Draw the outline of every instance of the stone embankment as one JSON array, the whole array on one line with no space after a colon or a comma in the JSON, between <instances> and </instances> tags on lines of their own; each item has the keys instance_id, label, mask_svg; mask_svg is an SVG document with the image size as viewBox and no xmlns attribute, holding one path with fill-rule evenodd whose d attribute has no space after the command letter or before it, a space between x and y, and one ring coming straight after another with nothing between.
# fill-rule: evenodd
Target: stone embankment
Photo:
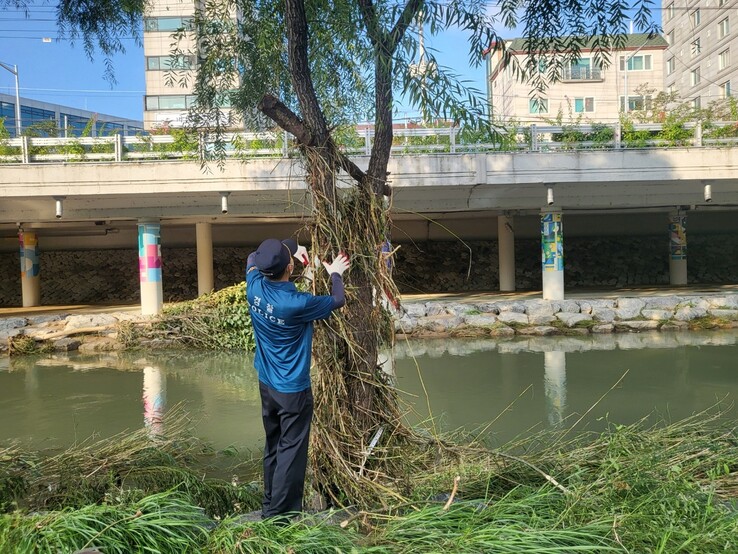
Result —
<instances>
[{"instance_id":1,"label":"stone embankment","mask_svg":"<svg viewBox=\"0 0 738 554\"><path fill-rule=\"evenodd\" d=\"M608 299L583 299L556 301L547 301L538 299L449 303L440 301L405 303L403 314L395 321L396 332L413 336L478 335L504 336L525 335L542 336L558 334L577 335L599 333L655 331L677 331L689 329L719 328L738 328L738 294L716 296L662 296Z\"/></svg>"},{"instance_id":2,"label":"stone embankment","mask_svg":"<svg viewBox=\"0 0 738 554\"><path fill-rule=\"evenodd\" d=\"M395 321L395 332L411 337L480 336L496 337L600 334L620 332L669 331L717 328L738 328L738 294L701 295L574 299L559 301L532 299L485 301L414 300L405 302ZM58 314L0 318L0 353L8 353L10 343L23 337L45 345L52 350L91 352L123 348L119 336L123 324L144 324L151 321L151 317L129 312L112 312L101 314ZM142 341L141 347L172 346L172 341Z\"/></svg>"}]
</instances>

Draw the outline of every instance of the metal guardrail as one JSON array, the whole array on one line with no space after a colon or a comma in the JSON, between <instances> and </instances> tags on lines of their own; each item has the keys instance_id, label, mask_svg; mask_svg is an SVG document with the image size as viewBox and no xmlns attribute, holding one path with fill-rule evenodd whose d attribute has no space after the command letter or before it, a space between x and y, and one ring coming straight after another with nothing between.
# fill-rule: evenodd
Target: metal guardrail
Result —
<instances>
[{"instance_id":1,"label":"metal guardrail","mask_svg":"<svg viewBox=\"0 0 738 554\"><path fill-rule=\"evenodd\" d=\"M542 152L590 149L620 149L632 147L649 147L660 148L672 146L735 146L738 142L738 137L703 138L701 122L684 124L683 129L691 131L691 137L676 141L653 138L645 138L634 141L624 140L621 125L529 126L517 128L500 135L505 139L498 142L465 142L460 127L395 129L392 153L396 155L446 152L452 153L501 152ZM201 155L216 148L205 134L184 141L182 135L125 136L117 134L106 137L70 138L24 137L0 141L0 162L10 163L79 162L112 162L177 159L199 159ZM291 157L296 154L295 145L287 133L264 132L260 133L235 133L224 136L227 158ZM368 128L359 130L353 144L340 147L348 155L370 155L375 131ZM612 129L612 140L574 140L570 138L576 133L582 136L605 129ZM631 130L656 133L664 128L659 124L635 124ZM733 126L738 130L738 122L714 122L713 127Z\"/></svg>"}]
</instances>

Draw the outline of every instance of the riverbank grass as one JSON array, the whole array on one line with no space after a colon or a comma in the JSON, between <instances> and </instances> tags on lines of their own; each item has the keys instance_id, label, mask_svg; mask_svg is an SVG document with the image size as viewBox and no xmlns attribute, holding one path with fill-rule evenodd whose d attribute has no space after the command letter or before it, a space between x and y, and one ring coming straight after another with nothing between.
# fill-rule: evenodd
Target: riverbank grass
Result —
<instances>
[{"instance_id":1,"label":"riverbank grass","mask_svg":"<svg viewBox=\"0 0 738 554\"><path fill-rule=\"evenodd\" d=\"M57 553L94 547L107 552L309 552L429 553L434 552L664 552L738 552L738 438L734 424L723 412L702 413L677 423L649 425L644 421L628 426L610 424L604 432L580 434L572 439L567 429L543 433L494 451L478 446L456 446L453 457L439 452L437 463L407 478L411 486L405 499L371 509L346 509L299 515L289 522L261 521L249 514L260 508L260 487L210 476L202 464L203 446L186 438L185 425L170 427L167 438L152 438L133 433L129 440L100 441L50 457L6 448L0 457L0 492L4 514L0 518L0 552ZM79 494L85 480L97 483Z\"/></svg>"}]
</instances>

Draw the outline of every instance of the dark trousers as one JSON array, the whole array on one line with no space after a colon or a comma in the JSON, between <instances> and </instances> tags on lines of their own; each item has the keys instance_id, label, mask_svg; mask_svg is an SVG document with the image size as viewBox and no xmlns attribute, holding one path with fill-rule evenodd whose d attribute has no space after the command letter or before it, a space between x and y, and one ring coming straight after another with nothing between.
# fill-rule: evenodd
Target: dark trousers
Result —
<instances>
[{"instance_id":1,"label":"dark trousers","mask_svg":"<svg viewBox=\"0 0 738 554\"><path fill-rule=\"evenodd\" d=\"M263 465L264 469L264 494L262 516L266 518L290 512L302 511L302 502L306 469L310 427L313 411L313 398L311 389L295 393L283 393L275 390L260 382L263 424L266 436Z\"/></svg>"}]
</instances>

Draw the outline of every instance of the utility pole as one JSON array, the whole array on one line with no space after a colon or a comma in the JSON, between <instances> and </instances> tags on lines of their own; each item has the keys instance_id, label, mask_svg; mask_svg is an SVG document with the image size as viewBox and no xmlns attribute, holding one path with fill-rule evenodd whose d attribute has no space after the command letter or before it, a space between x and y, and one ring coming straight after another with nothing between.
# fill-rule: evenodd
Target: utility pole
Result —
<instances>
[{"instance_id":1,"label":"utility pole","mask_svg":"<svg viewBox=\"0 0 738 554\"><path fill-rule=\"evenodd\" d=\"M15 97L16 99L15 104L16 134L16 138L20 138L22 129L21 120L21 112L19 90L19 79L17 66L4 63L5 62L0 62L0 67L4 68L15 76Z\"/></svg>"}]
</instances>

